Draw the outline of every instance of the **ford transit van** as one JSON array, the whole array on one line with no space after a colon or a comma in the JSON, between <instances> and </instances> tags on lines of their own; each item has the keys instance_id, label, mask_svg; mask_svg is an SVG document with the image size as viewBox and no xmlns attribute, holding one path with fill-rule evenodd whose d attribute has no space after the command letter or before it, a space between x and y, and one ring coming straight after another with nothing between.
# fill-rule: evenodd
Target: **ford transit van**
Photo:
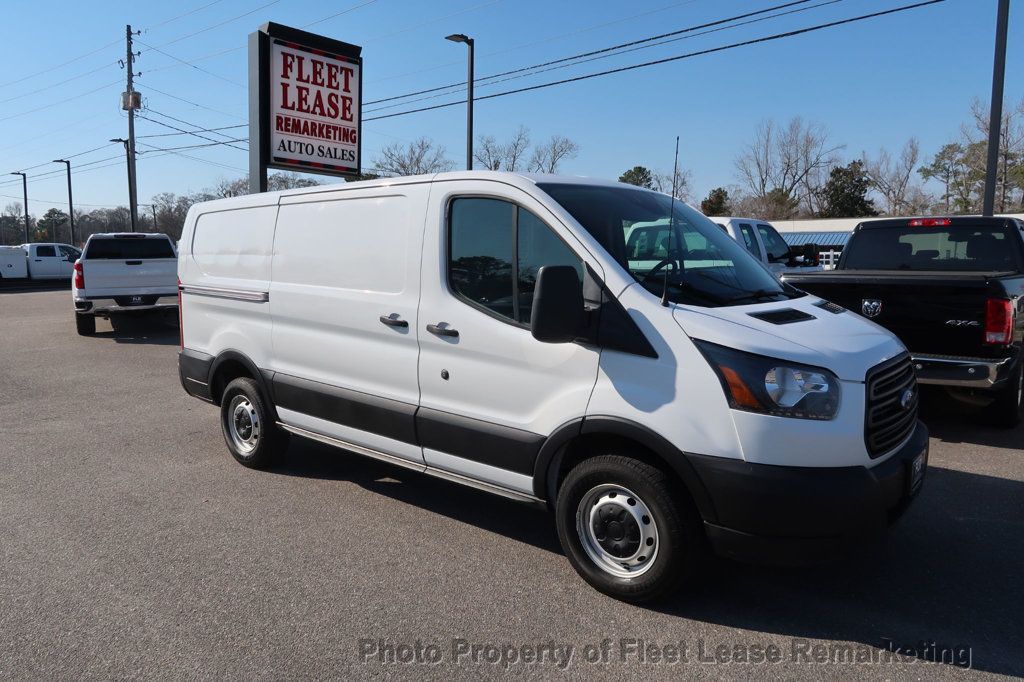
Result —
<instances>
[{"instance_id":1,"label":"ford transit van","mask_svg":"<svg viewBox=\"0 0 1024 682\"><path fill-rule=\"evenodd\" d=\"M286 455L289 435L308 438L407 468L552 509L565 556L585 580L608 595L633 602L655 598L686 582L708 551L734 558L788 562L815 559L883 531L921 489L927 464L928 433L917 417L918 394L909 355L896 337L862 317L784 284L708 218L668 196L628 185L589 179L490 172L463 172L349 183L218 200L191 207L180 243L181 382L187 393L218 405L225 442L238 463L259 469Z\"/></svg>"}]
</instances>

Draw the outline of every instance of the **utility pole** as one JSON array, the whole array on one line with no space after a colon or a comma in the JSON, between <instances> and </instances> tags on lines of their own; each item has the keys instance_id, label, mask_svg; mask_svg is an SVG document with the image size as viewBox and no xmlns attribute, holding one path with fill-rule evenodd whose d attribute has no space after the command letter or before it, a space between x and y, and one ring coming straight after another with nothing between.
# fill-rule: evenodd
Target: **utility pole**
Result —
<instances>
[{"instance_id":1,"label":"utility pole","mask_svg":"<svg viewBox=\"0 0 1024 682\"><path fill-rule=\"evenodd\" d=\"M62 163L66 165L67 173L68 198L69 206L70 244L75 245L73 207L72 193L71 170L71 165L69 160L60 159L52 161L55 163Z\"/></svg>"},{"instance_id":2,"label":"utility pole","mask_svg":"<svg viewBox=\"0 0 1024 682\"><path fill-rule=\"evenodd\" d=\"M473 122L474 114L473 110L474 98L473 92L474 80L474 56L475 40L463 34L454 34L446 36L446 40L467 44L468 49L467 86L467 119L466 170L472 170L473 166Z\"/></svg>"},{"instance_id":3,"label":"utility pole","mask_svg":"<svg viewBox=\"0 0 1024 682\"><path fill-rule=\"evenodd\" d=\"M1009 0L999 0L997 21L991 99L985 187L983 202L983 216L992 216L994 212L995 194L1001 132L1004 83L1009 7Z\"/></svg>"},{"instance_id":4,"label":"utility pole","mask_svg":"<svg viewBox=\"0 0 1024 682\"><path fill-rule=\"evenodd\" d=\"M157 215L156 208L155 204L150 204L152 210L153 222L153 231L157 233Z\"/></svg>"},{"instance_id":5,"label":"utility pole","mask_svg":"<svg viewBox=\"0 0 1024 682\"><path fill-rule=\"evenodd\" d=\"M131 25L126 25L126 42L127 48L125 65L127 74L126 92L123 97L122 108L128 110L128 138L126 144L126 149L128 156L128 170L129 198L131 221L131 232L137 231L137 199L134 116L140 99L134 89L133 79L135 75L133 70L134 66L133 37Z\"/></svg>"},{"instance_id":6,"label":"utility pole","mask_svg":"<svg viewBox=\"0 0 1024 682\"><path fill-rule=\"evenodd\" d=\"M29 243L29 215L27 189L27 174L24 172L12 172L11 175L19 175L22 177L23 183L24 217L25 222L24 233L25 243Z\"/></svg>"}]
</instances>

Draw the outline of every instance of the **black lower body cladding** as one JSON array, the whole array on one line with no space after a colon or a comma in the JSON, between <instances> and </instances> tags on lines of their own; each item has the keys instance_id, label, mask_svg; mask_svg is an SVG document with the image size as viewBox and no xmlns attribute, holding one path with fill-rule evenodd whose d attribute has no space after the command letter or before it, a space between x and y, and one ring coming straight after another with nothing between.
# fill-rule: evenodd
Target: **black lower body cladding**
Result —
<instances>
[{"instance_id":1,"label":"black lower body cladding","mask_svg":"<svg viewBox=\"0 0 1024 682\"><path fill-rule=\"evenodd\" d=\"M213 399L208 381L214 359L212 355L188 349L184 349L178 354L179 377L184 390L192 396L209 401Z\"/></svg>"},{"instance_id":2,"label":"black lower body cladding","mask_svg":"<svg viewBox=\"0 0 1024 682\"><path fill-rule=\"evenodd\" d=\"M911 468L915 459L928 449L928 429L919 421L908 442L882 463L870 468L860 466L833 468L796 467L753 464L737 460L693 455L689 458L713 501L717 517L717 523L704 523L715 553L734 558L769 563L802 563L826 560L861 541L879 537L889 522L900 515L920 488L910 491Z\"/></svg>"}]
</instances>

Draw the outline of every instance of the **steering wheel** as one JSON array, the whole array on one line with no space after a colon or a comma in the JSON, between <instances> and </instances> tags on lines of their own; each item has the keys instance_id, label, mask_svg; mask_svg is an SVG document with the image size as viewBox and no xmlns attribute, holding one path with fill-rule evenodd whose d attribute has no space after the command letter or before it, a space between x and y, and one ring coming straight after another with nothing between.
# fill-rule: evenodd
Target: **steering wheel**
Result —
<instances>
[{"instance_id":1,"label":"steering wheel","mask_svg":"<svg viewBox=\"0 0 1024 682\"><path fill-rule=\"evenodd\" d=\"M642 284L646 284L650 280L654 278L664 267L671 263L675 264L675 268L677 272L681 270L679 259L675 257L666 257L657 264L647 273L643 276Z\"/></svg>"}]
</instances>

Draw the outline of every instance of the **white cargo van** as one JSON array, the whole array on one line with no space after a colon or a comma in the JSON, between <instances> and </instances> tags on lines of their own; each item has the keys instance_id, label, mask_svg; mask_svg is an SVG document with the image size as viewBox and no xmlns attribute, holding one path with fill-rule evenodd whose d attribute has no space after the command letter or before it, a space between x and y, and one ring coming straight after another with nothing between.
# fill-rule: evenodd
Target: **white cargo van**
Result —
<instances>
[{"instance_id":1,"label":"white cargo van","mask_svg":"<svg viewBox=\"0 0 1024 682\"><path fill-rule=\"evenodd\" d=\"M929 436L917 417L916 379L905 349L891 333L852 313L781 283L706 217L669 197L629 185L585 179L486 172L465 172L363 182L233 198L194 205L186 218L179 263L182 335L179 372L185 391L220 406L222 431L231 454L245 466L260 467L285 454L287 434L302 436L456 482L553 508L563 550L576 570L597 589L635 602L662 595L692 574L706 547L730 557L791 561L825 556L855 539L884 529L922 487ZM632 238L635 223L663 225L671 234Z\"/></svg>"}]
</instances>

